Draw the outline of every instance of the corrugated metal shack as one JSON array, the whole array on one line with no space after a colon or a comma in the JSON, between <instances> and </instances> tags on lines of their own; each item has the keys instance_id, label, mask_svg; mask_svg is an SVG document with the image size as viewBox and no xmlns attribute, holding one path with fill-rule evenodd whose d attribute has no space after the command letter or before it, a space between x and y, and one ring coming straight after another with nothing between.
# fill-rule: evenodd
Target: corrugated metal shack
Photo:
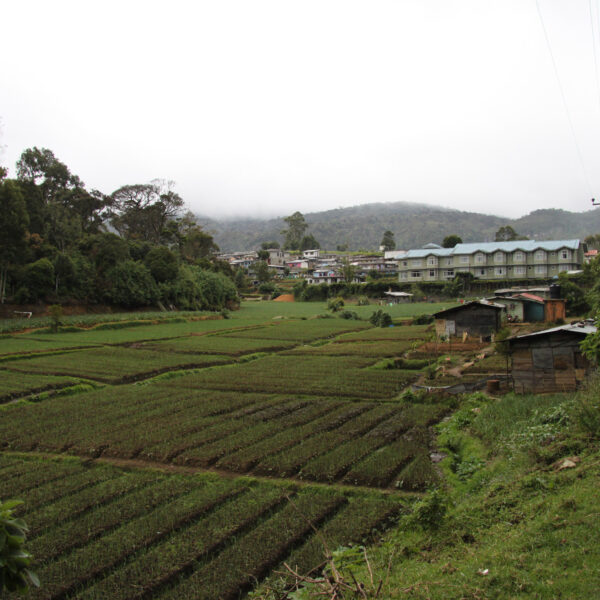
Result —
<instances>
[{"instance_id":1,"label":"corrugated metal shack","mask_svg":"<svg viewBox=\"0 0 600 600\"><path fill-rule=\"evenodd\" d=\"M436 331L438 335L455 336L461 336L465 333L471 336L480 336L487 339L500 328L505 306L485 301L474 301L433 314L436 321Z\"/></svg>"},{"instance_id":2,"label":"corrugated metal shack","mask_svg":"<svg viewBox=\"0 0 600 600\"><path fill-rule=\"evenodd\" d=\"M515 391L522 393L528 392L537 393L574 391L585 378L593 366L581 353L580 343L588 334L596 332L596 327L588 322L580 322L507 339L512 361L512 378Z\"/></svg>"}]
</instances>

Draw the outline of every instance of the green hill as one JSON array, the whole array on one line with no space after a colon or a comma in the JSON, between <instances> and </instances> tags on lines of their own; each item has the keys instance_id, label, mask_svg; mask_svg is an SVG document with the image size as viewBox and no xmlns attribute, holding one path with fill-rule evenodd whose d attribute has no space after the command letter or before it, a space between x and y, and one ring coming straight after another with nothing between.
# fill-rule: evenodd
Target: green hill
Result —
<instances>
[{"instance_id":1,"label":"green hill","mask_svg":"<svg viewBox=\"0 0 600 600\"><path fill-rule=\"evenodd\" d=\"M448 234L459 234L464 241L492 241L498 228L503 225L511 225L519 234L538 239L582 238L600 231L600 209L578 213L557 209L537 210L518 219L512 219L484 214L447 209L423 204L398 202L394 203L376 203L305 214L306 221L310 224L309 232L315 236L323 248L332 249L345 244L349 250L369 249L374 250L378 248L384 231L389 228L394 234L397 248L407 249L431 242L440 243ZM202 225L214 234L217 243L223 251L236 251L254 249L265 241L277 240L282 241L281 230L286 228L282 218L268 219L254 219L216 220L199 217Z\"/></svg>"}]
</instances>

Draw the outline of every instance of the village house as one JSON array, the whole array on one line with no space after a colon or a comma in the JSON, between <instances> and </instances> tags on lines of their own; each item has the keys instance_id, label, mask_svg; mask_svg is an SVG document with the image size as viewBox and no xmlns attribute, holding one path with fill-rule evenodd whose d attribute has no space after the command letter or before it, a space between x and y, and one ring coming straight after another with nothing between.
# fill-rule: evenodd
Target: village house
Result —
<instances>
[{"instance_id":1,"label":"village house","mask_svg":"<svg viewBox=\"0 0 600 600\"><path fill-rule=\"evenodd\" d=\"M506 307L502 305L483 300L466 303L434 314L437 336L461 336L465 335L479 337L485 340L491 339L492 335L500 329Z\"/></svg>"},{"instance_id":2,"label":"village house","mask_svg":"<svg viewBox=\"0 0 600 600\"><path fill-rule=\"evenodd\" d=\"M588 335L597 331L592 322L581 322L514 337L508 339L509 348L512 364L512 377L514 390L520 393L536 393L573 391L577 389L592 368L592 364L583 356L579 344Z\"/></svg>"},{"instance_id":3,"label":"village house","mask_svg":"<svg viewBox=\"0 0 600 600\"><path fill-rule=\"evenodd\" d=\"M399 257L399 281L403 283L425 281L451 281L457 273L471 273L475 278L486 279L548 279L562 272L568 272L580 269L583 263L586 245L575 239L569 240L542 241L524 240L505 242L479 243L461 243L452 248L443 248L434 244L429 244L423 248L411 250Z\"/></svg>"},{"instance_id":4,"label":"village house","mask_svg":"<svg viewBox=\"0 0 600 600\"><path fill-rule=\"evenodd\" d=\"M309 284L318 284L323 283L330 284L334 283L343 282L344 280L342 273L331 268L319 268L321 269L316 269L310 274L306 278Z\"/></svg>"}]
</instances>

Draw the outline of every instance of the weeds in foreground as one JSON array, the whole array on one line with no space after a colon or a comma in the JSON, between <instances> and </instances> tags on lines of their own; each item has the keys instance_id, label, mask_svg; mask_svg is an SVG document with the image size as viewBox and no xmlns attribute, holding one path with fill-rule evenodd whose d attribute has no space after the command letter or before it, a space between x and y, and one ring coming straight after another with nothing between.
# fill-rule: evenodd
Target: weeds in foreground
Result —
<instances>
[{"instance_id":1,"label":"weeds in foreground","mask_svg":"<svg viewBox=\"0 0 600 600\"><path fill-rule=\"evenodd\" d=\"M366 550L362 545L354 547L343 547L329 553L321 576L303 575L284 562L285 572L280 572L283 578L274 580L272 584L263 587L259 593L251 593L249 597L255 600L307 600L319 598L325 600L374 600L385 597L383 593L384 587L384 578L375 578ZM357 569L365 569L368 574L367 581L359 581L353 573ZM290 584L290 577L294 583Z\"/></svg>"}]
</instances>

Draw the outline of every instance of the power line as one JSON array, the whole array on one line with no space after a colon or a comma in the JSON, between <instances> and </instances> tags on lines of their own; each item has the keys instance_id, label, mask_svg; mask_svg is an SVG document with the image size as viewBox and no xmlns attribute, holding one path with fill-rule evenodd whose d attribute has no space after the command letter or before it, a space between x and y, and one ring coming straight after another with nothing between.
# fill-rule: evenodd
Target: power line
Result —
<instances>
[{"instance_id":1,"label":"power line","mask_svg":"<svg viewBox=\"0 0 600 600\"><path fill-rule=\"evenodd\" d=\"M594 62L594 69L597 95L599 106L600 109L600 80L598 72L598 67L597 48L596 39L597 37L595 32L593 10L593 0L589 0L589 8L590 22L592 38L592 42Z\"/></svg>"},{"instance_id":2,"label":"power line","mask_svg":"<svg viewBox=\"0 0 600 600\"><path fill-rule=\"evenodd\" d=\"M550 41L539 4L539 0L535 0L538 14L551 60L564 107L567 118L571 131L577 154L588 189L591 197L593 194L592 189L581 151L570 112L567 104L566 97L560 78L557 66L552 49Z\"/></svg>"}]
</instances>

